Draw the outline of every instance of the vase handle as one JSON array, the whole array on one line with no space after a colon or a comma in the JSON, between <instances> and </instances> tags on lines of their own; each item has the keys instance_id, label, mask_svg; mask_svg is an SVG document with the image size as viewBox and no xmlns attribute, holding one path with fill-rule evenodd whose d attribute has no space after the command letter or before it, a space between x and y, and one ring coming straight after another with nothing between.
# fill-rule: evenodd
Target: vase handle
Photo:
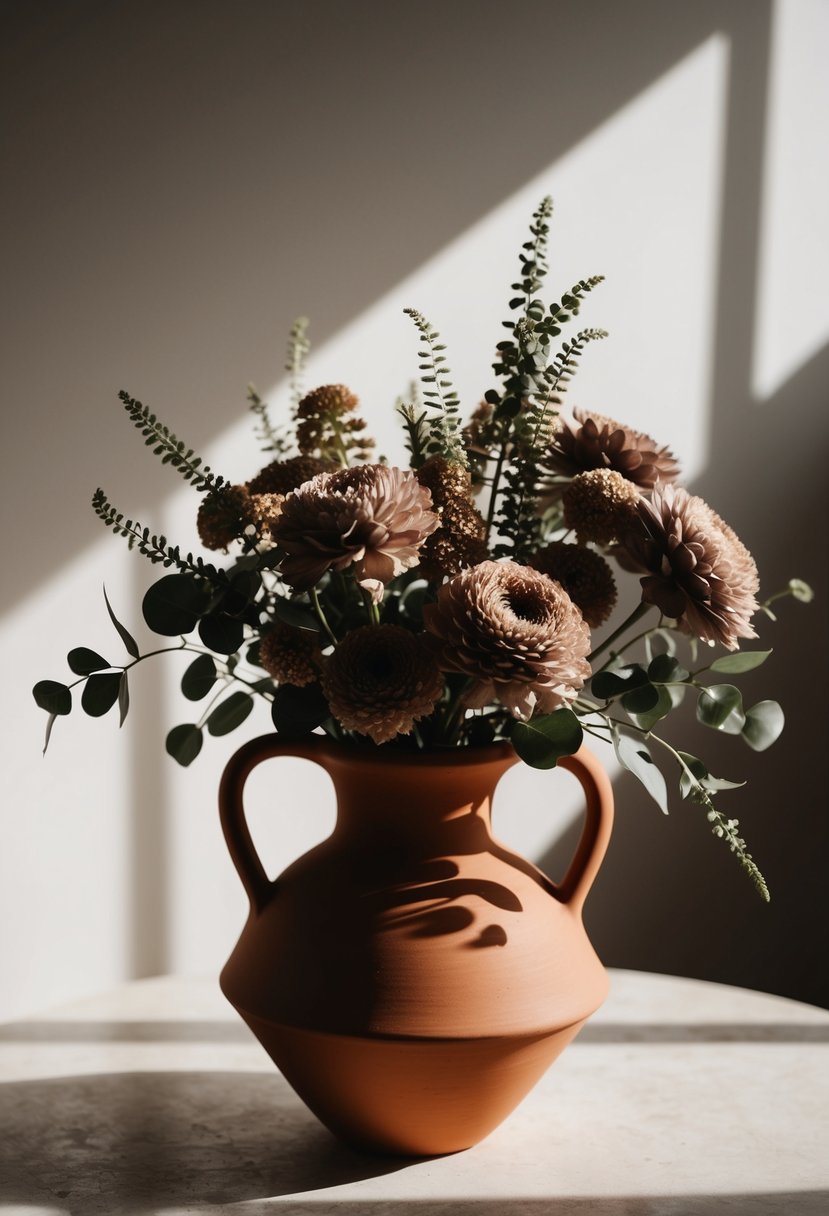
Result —
<instances>
[{"instance_id":1,"label":"vase handle","mask_svg":"<svg viewBox=\"0 0 829 1216\"><path fill-rule=\"evenodd\" d=\"M264 760L279 756L290 756L322 763L318 751L323 740L318 736L311 735L295 740L285 740L273 734L256 737L244 745L231 757L224 770L219 787L219 806L221 825L229 853L247 894L254 914L260 912L273 894L274 885L268 877L253 843L244 813L243 794L247 779L254 768Z\"/></svg>"},{"instance_id":2,"label":"vase handle","mask_svg":"<svg viewBox=\"0 0 829 1216\"><path fill-rule=\"evenodd\" d=\"M602 764L583 746L577 753L560 759L557 764L575 775L582 787L586 798L586 817L583 830L576 852L564 878L555 888L557 897L579 913L596 877L609 844L614 814L614 803L611 783Z\"/></svg>"}]
</instances>

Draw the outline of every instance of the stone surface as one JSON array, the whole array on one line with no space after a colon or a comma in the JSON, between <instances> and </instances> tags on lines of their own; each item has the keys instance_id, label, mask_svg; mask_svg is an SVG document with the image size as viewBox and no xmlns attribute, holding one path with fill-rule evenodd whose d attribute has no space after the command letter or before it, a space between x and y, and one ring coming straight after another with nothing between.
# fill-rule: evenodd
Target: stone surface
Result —
<instances>
[{"instance_id":1,"label":"stone surface","mask_svg":"<svg viewBox=\"0 0 829 1216\"><path fill-rule=\"evenodd\" d=\"M829 1208L829 1012L774 997L685 979L616 971L609 1000L508 1121L474 1150L430 1161L362 1156L339 1145L308 1113L221 996L215 982L164 978L134 983L97 998L0 1028L0 1212L5 1216L131 1216L209 1213L377 1216L689 1216L825 1216Z\"/></svg>"}]
</instances>

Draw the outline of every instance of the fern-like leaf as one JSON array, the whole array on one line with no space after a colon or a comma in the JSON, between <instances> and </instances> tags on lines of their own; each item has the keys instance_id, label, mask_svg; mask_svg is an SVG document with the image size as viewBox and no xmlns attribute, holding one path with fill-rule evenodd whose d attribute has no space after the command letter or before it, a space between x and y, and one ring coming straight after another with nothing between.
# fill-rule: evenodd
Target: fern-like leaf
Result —
<instances>
[{"instance_id":1,"label":"fern-like leaf","mask_svg":"<svg viewBox=\"0 0 829 1216\"><path fill-rule=\"evenodd\" d=\"M189 448L146 407L122 389L118 394L132 422L145 438L145 445L153 448L154 454L161 457L162 463L169 464L187 481L200 491L216 490L228 484L227 480L217 475Z\"/></svg>"},{"instance_id":2,"label":"fern-like leaf","mask_svg":"<svg viewBox=\"0 0 829 1216\"><path fill-rule=\"evenodd\" d=\"M309 318L301 316L295 319L289 332L285 369L289 374L289 381L291 393L291 401L295 407L302 398L304 391L304 375L308 356L311 346L308 336Z\"/></svg>"},{"instance_id":3,"label":"fern-like leaf","mask_svg":"<svg viewBox=\"0 0 829 1216\"><path fill-rule=\"evenodd\" d=\"M98 487L92 498L93 510L106 527L113 529L115 535L124 535L130 550L134 548L154 564L161 564L166 568L175 567L179 570L206 580L218 587L225 588L230 584L226 573L192 553L182 554L178 546L169 546L165 536L153 534L136 520L128 519L112 505L102 489Z\"/></svg>"},{"instance_id":4,"label":"fern-like leaf","mask_svg":"<svg viewBox=\"0 0 829 1216\"><path fill-rule=\"evenodd\" d=\"M292 445L284 427L280 432L273 425L270 418L268 405L261 397L253 384L248 384L247 389L247 399L250 411L256 418L255 435L263 452L274 453L277 458L286 456L290 451Z\"/></svg>"},{"instance_id":5,"label":"fern-like leaf","mask_svg":"<svg viewBox=\"0 0 829 1216\"><path fill-rule=\"evenodd\" d=\"M426 456L439 455L468 468L467 458L461 435L459 399L451 380L451 375L444 352L446 348L439 340L441 335L418 310L408 307L403 311L412 319L424 343L418 353L424 403L427 412L424 424L428 434L425 444Z\"/></svg>"}]
</instances>

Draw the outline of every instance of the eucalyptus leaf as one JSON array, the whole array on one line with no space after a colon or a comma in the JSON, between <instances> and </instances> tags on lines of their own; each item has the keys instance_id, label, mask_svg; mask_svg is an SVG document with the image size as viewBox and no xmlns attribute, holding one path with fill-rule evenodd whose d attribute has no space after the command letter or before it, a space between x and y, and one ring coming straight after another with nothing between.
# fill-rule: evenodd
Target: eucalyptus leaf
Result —
<instances>
[{"instance_id":1,"label":"eucalyptus leaf","mask_svg":"<svg viewBox=\"0 0 829 1216\"><path fill-rule=\"evenodd\" d=\"M762 665L772 652L772 650L756 651L735 652L716 659L710 666L709 671L737 674L745 673Z\"/></svg>"},{"instance_id":2,"label":"eucalyptus leaf","mask_svg":"<svg viewBox=\"0 0 829 1216\"><path fill-rule=\"evenodd\" d=\"M745 720L741 692L733 685L724 684L710 686L702 690L698 699L696 714L698 721L711 728L731 734L741 734Z\"/></svg>"},{"instance_id":3,"label":"eucalyptus leaf","mask_svg":"<svg viewBox=\"0 0 829 1216\"><path fill-rule=\"evenodd\" d=\"M626 704L628 697L632 698L638 695L639 690L626 695L622 700L623 705L633 720L635 725L641 729L649 732L657 722L663 719L670 713L674 706L672 694L675 687L660 686L657 690L657 700L646 712L632 713Z\"/></svg>"},{"instance_id":4,"label":"eucalyptus leaf","mask_svg":"<svg viewBox=\"0 0 829 1216\"><path fill-rule=\"evenodd\" d=\"M98 717L107 713L115 704L119 698L122 673L116 672L90 675L86 681L83 691L81 700L82 708L89 716Z\"/></svg>"},{"instance_id":5,"label":"eucalyptus leaf","mask_svg":"<svg viewBox=\"0 0 829 1216\"><path fill-rule=\"evenodd\" d=\"M583 730L577 715L569 708L562 708L549 714L533 718L526 722L516 721L511 737L513 747L522 760L530 766L539 769L549 769L555 767L561 758L575 753L581 745L583 738Z\"/></svg>"},{"instance_id":6,"label":"eucalyptus leaf","mask_svg":"<svg viewBox=\"0 0 829 1216\"><path fill-rule=\"evenodd\" d=\"M67 715L71 712L72 704L72 695L69 687L59 682L48 680L43 680L36 683L32 690L35 701L38 706L51 714L60 716Z\"/></svg>"},{"instance_id":7,"label":"eucalyptus leaf","mask_svg":"<svg viewBox=\"0 0 829 1216\"><path fill-rule=\"evenodd\" d=\"M755 751L763 751L774 743L782 731L785 723L784 713L779 704L772 700L765 700L754 705L746 712L742 735L748 745Z\"/></svg>"},{"instance_id":8,"label":"eucalyptus leaf","mask_svg":"<svg viewBox=\"0 0 829 1216\"><path fill-rule=\"evenodd\" d=\"M120 677L118 697L119 709L119 727L122 727L129 711L130 702L129 693L128 674L127 670L123 670Z\"/></svg>"},{"instance_id":9,"label":"eucalyptus leaf","mask_svg":"<svg viewBox=\"0 0 829 1216\"><path fill-rule=\"evenodd\" d=\"M163 636L176 636L190 634L195 628L198 620L206 605L205 589L199 581L185 573L175 573L163 577L151 586L145 594L142 604L142 612L147 625L154 632Z\"/></svg>"},{"instance_id":10,"label":"eucalyptus leaf","mask_svg":"<svg viewBox=\"0 0 829 1216\"><path fill-rule=\"evenodd\" d=\"M660 701L660 690L650 683L646 683L624 694L621 699L621 703L626 712L634 714L646 713L654 708Z\"/></svg>"},{"instance_id":11,"label":"eucalyptus leaf","mask_svg":"<svg viewBox=\"0 0 829 1216\"><path fill-rule=\"evenodd\" d=\"M140 657L140 652L136 642L130 633L120 622L115 615L108 598L105 585L103 591L105 602L110 618L124 645L130 656L136 659Z\"/></svg>"},{"instance_id":12,"label":"eucalyptus leaf","mask_svg":"<svg viewBox=\"0 0 829 1216\"><path fill-rule=\"evenodd\" d=\"M649 683L647 672L640 664L630 664L614 669L606 668L596 674L591 680L591 689L594 696L602 700L609 700L617 696Z\"/></svg>"},{"instance_id":13,"label":"eucalyptus leaf","mask_svg":"<svg viewBox=\"0 0 829 1216\"><path fill-rule=\"evenodd\" d=\"M67 661L70 668L76 675L87 675L97 671L109 669L112 665L95 651L84 647L79 647L70 651L67 657Z\"/></svg>"},{"instance_id":14,"label":"eucalyptus leaf","mask_svg":"<svg viewBox=\"0 0 829 1216\"><path fill-rule=\"evenodd\" d=\"M711 794L730 789L740 788L746 782L735 782L725 779L714 777L700 759L686 752L680 751L678 753L685 767L681 770L680 781L680 790L682 798L700 801L697 789L697 783L706 793Z\"/></svg>"},{"instance_id":15,"label":"eucalyptus leaf","mask_svg":"<svg viewBox=\"0 0 829 1216\"><path fill-rule=\"evenodd\" d=\"M645 647L648 662L651 663L655 657L662 655L672 656L676 654L677 644L674 635L667 630L655 629L646 636Z\"/></svg>"},{"instance_id":16,"label":"eucalyptus leaf","mask_svg":"<svg viewBox=\"0 0 829 1216\"><path fill-rule=\"evenodd\" d=\"M206 720L206 728L212 736L220 736L228 733L240 725L249 715L253 708L253 699L247 692L235 691L213 709Z\"/></svg>"},{"instance_id":17,"label":"eucalyptus leaf","mask_svg":"<svg viewBox=\"0 0 829 1216\"><path fill-rule=\"evenodd\" d=\"M666 654L659 654L652 659L647 670L648 677L651 682L657 684L672 684L681 683L689 678L689 673L673 656Z\"/></svg>"},{"instance_id":18,"label":"eucalyptus leaf","mask_svg":"<svg viewBox=\"0 0 829 1216\"><path fill-rule=\"evenodd\" d=\"M199 655L186 669L181 680L181 691L188 700L197 701L206 696L215 684L217 677L217 670L213 657L209 655Z\"/></svg>"},{"instance_id":19,"label":"eucalyptus leaf","mask_svg":"<svg viewBox=\"0 0 829 1216\"><path fill-rule=\"evenodd\" d=\"M189 766L198 755L202 748L203 742L203 735L201 729L193 724L186 724L175 727L168 733L165 744L166 750L179 764L185 767Z\"/></svg>"},{"instance_id":20,"label":"eucalyptus leaf","mask_svg":"<svg viewBox=\"0 0 829 1216\"><path fill-rule=\"evenodd\" d=\"M58 715L54 713L51 713L48 718L45 733L42 754L45 755L49 744L53 727Z\"/></svg>"},{"instance_id":21,"label":"eucalyptus leaf","mask_svg":"<svg viewBox=\"0 0 829 1216\"><path fill-rule=\"evenodd\" d=\"M314 683L301 688L286 684L281 685L276 691L271 708L272 721L277 731L281 734L293 736L310 733L323 723L330 715L330 709L318 683Z\"/></svg>"},{"instance_id":22,"label":"eucalyptus leaf","mask_svg":"<svg viewBox=\"0 0 829 1216\"><path fill-rule=\"evenodd\" d=\"M217 615L204 616L199 622L198 629L199 636L204 645L218 654L231 655L238 651L244 641L245 631L243 622L236 618L221 614Z\"/></svg>"},{"instance_id":23,"label":"eucalyptus leaf","mask_svg":"<svg viewBox=\"0 0 829 1216\"><path fill-rule=\"evenodd\" d=\"M641 738L618 727L613 734L613 747L619 762L641 782L647 791L664 813L668 813L666 781L655 763L646 744Z\"/></svg>"},{"instance_id":24,"label":"eucalyptus leaf","mask_svg":"<svg viewBox=\"0 0 829 1216\"><path fill-rule=\"evenodd\" d=\"M320 632L321 625L313 609L307 604L281 597L276 599L275 608L275 614L283 622L298 628L313 632Z\"/></svg>"}]
</instances>

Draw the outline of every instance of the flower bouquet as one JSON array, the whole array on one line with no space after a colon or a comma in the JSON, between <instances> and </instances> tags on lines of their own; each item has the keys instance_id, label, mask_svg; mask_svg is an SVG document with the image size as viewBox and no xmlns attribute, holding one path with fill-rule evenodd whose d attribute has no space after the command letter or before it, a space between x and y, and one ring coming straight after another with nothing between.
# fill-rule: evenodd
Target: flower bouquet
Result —
<instances>
[{"instance_id":1,"label":"flower bouquet","mask_svg":"<svg viewBox=\"0 0 829 1216\"><path fill-rule=\"evenodd\" d=\"M780 595L808 601L812 592L800 580L761 602L757 569L748 549L710 506L678 485L679 463L665 445L599 413L562 405L582 353L606 333L586 328L554 347L602 276L581 280L552 305L542 301L551 202L545 198L533 216L489 388L465 421L439 334L420 313L406 310L418 333L421 389L397 404L410 456L406 470L372 458L373 446L353 392L341 384L303 390L308 344L306 320L295 322L288 347L293 417L279 426L253 387L247 395L266 464L246 484L232 484L214 472L146 407L123 391L122 404L148 447L202 495L196 525L205 548L233 555L225 566L185 552L119 511L99 488L92 501L98 517L144 556L168 569L143 598L143 617L152 632L177 641L144 655L106 602L129 659L116 665L84 646L68 652L74 683L40 681L33 692L52 723L72 710L72 689L80 686L82 710L97 717L119 704L122 724L129 707L128 671L152 655L180 650L194 654L180 685L188 702L206 702L196 719L171 729L166 750L183 766L197 758L206 732L220 736L243 724L258 696L269 702L275 731L289 738L320 731L355 749L456 749L508 739L525 763L547 769L579 749L585 735L606 741L664 811L668 808L665 769L672 768L680 797L695 802L767 899L767 887L737 828L713 801L738 783L720 778L665 735L669 717L687 696L695 698L697 720L760 751L774 742L783 727L783 712L772 699L746 707L733 680L763 663L770 650L739 646L758 637L753 623ZM623 624L596 642L620 597L631 605Z\"/></svg>"}]
</instances>

